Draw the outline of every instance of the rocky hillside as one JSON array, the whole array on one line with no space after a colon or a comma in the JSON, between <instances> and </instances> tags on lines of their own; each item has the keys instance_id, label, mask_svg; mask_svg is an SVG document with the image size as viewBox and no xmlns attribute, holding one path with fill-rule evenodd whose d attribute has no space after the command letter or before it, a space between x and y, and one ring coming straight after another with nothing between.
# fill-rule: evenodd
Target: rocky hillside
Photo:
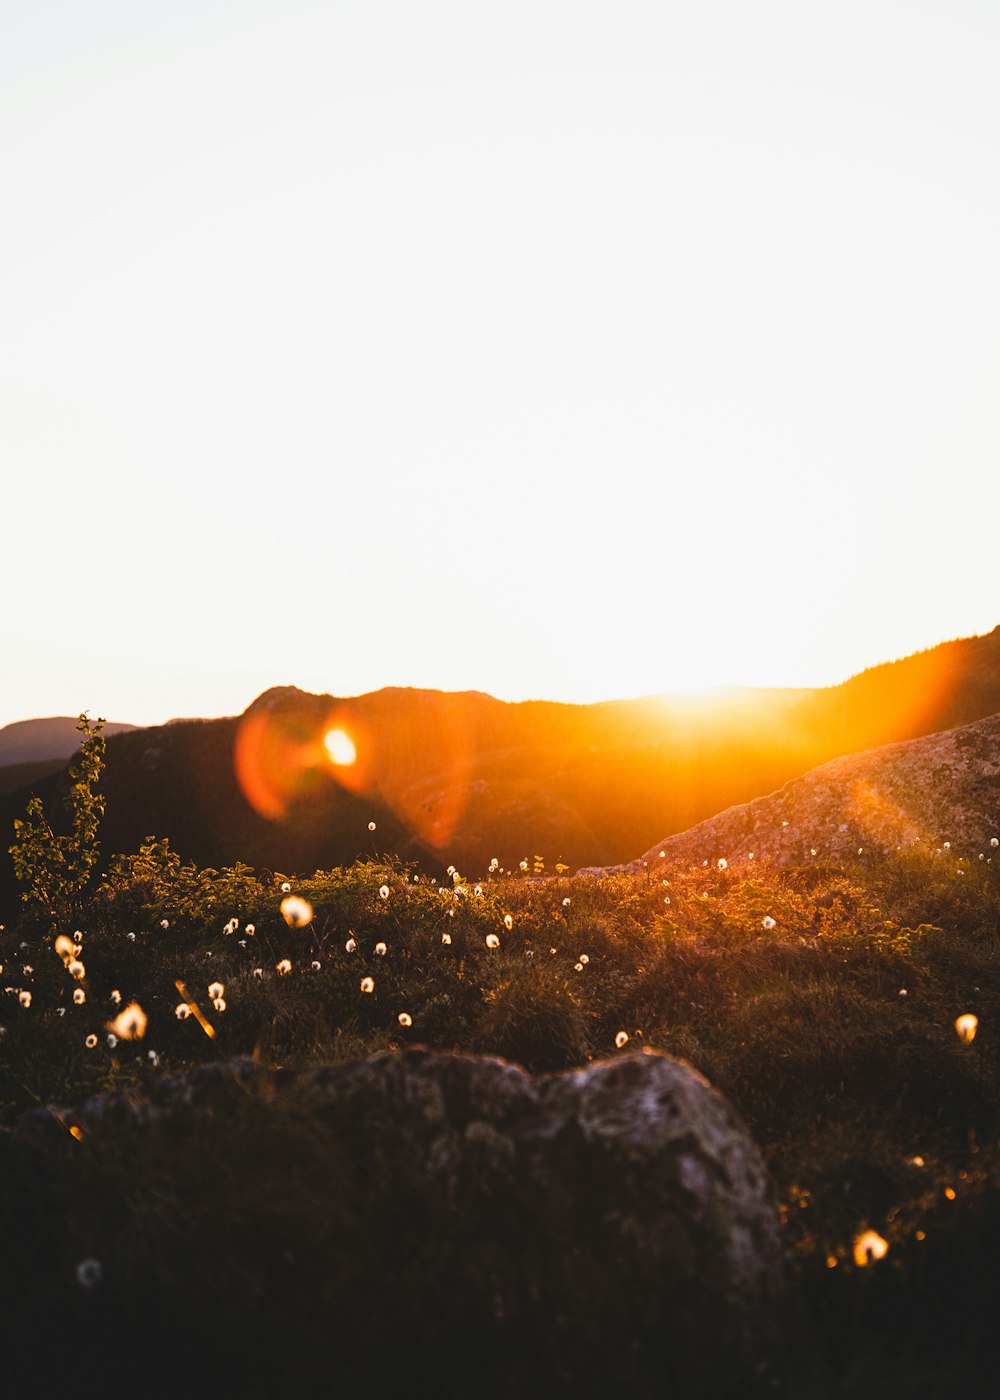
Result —
<instances>
[{"instance_id":1,"label":"rocky hillside","mask_svg":"<svg viewBox=\"0 0 1000 1400\"><path fill-rule=\"evenodd\" d=\"M637 869L661 859L661 854L695 863L768 858L780 865L798 865L818 860L838 860L918 842L935 849L950 848L958 859L1000 859L1000 713L970 725L844 757L819 766L767 796L731 808L679 834L668 836L624 869Z\"/></svg>"}]
</instances>

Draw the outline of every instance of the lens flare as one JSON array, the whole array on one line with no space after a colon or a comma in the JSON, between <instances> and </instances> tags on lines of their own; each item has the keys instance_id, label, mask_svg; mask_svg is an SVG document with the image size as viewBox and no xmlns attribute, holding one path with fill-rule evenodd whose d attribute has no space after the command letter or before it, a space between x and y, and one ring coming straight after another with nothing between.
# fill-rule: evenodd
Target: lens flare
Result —
<instances>
[{"instance_id":1,"label":"lens flare","mask_svg":"<svg viewBox=\"0 0 1000 1400\"><path fill-rule=\"evenodd\" d=\"M324 743L331 760L337 766L351 766L357 761L357 753L355 745L349 734L344 729L334 728L325 734Z\"/></svg>"}]
</instances>

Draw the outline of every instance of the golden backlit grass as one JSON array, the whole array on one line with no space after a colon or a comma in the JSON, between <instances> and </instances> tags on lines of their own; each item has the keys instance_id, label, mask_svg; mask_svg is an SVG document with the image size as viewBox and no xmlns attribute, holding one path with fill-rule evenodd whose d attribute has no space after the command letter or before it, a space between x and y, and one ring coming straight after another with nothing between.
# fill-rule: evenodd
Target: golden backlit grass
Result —
<instances>
[{"instance_id":1,"label":"golden backlit grass","mask_svg":"<svg viewBox=\"0 0 1000 1400\"><path fill-rule=\"evenodd\" d=\"M749 861L581 880L499 873L435 883L411 870L375 862L301 878L237 871L179 873L166 851L119 863L111 877L66 930L26 922L1 934L4 996L0 1006L0 1109L5 1123L42 1102L71 1103L100 1090L136 1086L205 1061L250 1054L267 1065L305 1065L409 1044L499 1054L538 1072L648 1046L684 1057L726 1093L746 1118L775 1176L787 1239L806 1298L799 1361L804 1392L812 1395L947 1394L951 1380L975 1376L992 1346L981 1302L999 1234L998 1079L1000 874L991 857L949 850L783 872ZM142 1238L114 1224L111 1206L100 1228L82 1220L77 1237L50 1243L66 1268L107 1248L142 1253ZM193 1186L150 1161L140 1196L157 1212L190 1210ZM221 1195L253 1231L234 1155L231 1175L218 1156L202 1165L208 1201ZM107 1026L133 1002L147 1018L143 1040L109 1043ZM282 1123L304 1162L323 1156L305 1120ZM296 1204L294 1181L286 1208L324 1220L315 1182ZM225 1259L211 1249L190 1264L227 1287ZM858 1241L884 1240L882 1257Z\"/></svg>"}]
</instances>

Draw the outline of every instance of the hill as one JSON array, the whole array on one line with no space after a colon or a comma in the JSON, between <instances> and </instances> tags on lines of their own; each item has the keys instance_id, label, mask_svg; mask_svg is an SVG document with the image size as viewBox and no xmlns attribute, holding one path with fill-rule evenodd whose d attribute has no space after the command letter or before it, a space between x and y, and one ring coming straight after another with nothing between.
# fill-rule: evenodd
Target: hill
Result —
<instances>
[{"instance_id":1,"label":"hill","mask_svg":"<svg viewBox=\"0 0 1000 1400\"><path fill-rule=\"evenodd\" d=\"M0 767L59 759L68 760L80 746L80 735L77 729L78 718L60 716L19 721L0 727ZM104 727L105 736L134 731L138 726L121 722L107 722Z\"/></svg>"},{"instance_id":2,"label":"hill","mask_svg":"<svg viewBox=\"0 0 1000 1400\"><path fill-rule=\"evenodd\" d=\"M104 787L108 806L101 836L107 853L135 850L148 835L167 836L184 857L215 867L243 860L259 868L306 872L384 853L419 862L431 873L453 863L470 872L484 871L494 857L507 869L541 856L547 869L615 864L734 805L744 804L841 755L953 728L1000 712L1000 626L988 635L949 643L821 690L739 690L695 698L658 697L581 706L538 701L509 704L485 695L393 688L350 699L310 695L289 686L267 691L239 718L184 722L115 734L108 741ZM39 782L50 821L59 824L67 781L63 773ZM335 765L323 740L332 729L347 738L356 761ZM24 807L24 792L0 798L0 825L7 830ZM16 897L5 852L0 873L0 903L9 908Z\"/></svg>"},{"instance_id":3,"label":"hill","mask_svg":"<svg viewBox=\"0 0 1000 1400\"><path fill-rule=\"evenodd\" d=\"M679 834L667 836L625 869L640 870L665 858L690 864L764 859L782 868L816 862L840 862L920 844L926 849L971 851L974 857L991 863L1000 835L1000 714L938 734L839 758L814 769L771 794L732 808Z\"/></svg>"}]
</instances>

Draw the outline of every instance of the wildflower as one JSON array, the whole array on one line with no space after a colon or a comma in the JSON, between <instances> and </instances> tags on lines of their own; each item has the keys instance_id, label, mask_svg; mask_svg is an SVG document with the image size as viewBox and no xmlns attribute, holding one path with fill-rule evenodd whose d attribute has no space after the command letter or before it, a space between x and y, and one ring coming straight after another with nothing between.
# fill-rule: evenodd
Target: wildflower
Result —
<instances>
[{"instance_id":1,"label":"wildflower","mask_svg":"<svg viewBox=\"0 0 1000 1400\"><path fill-rule=\"evenodd\" d=\"M387 946L384 942L380 942L376 943L373 950L376 955L381 956L385 956L387 952Z\"/></svg>"},{"instance_id":2,"label":"wildflower","mask_svg":"<svg viewBox=\"0 0 1000 1400\"><path fill-rule=\"evenodd\" d=\"M665 896L663 901L665 905L669 905L671 902L670 896Z\"/></svg>"},{"instance_id":3,"label":"wildflower","mask_svg":"<svg viewBox=\"0 0 1000 1400\"><path fill-rule=\"evenodd\" d=\"M513 919L510 913L505 914L503 922L507 930L511 931L513 927Z\"/></svg>"},{"instance_id":4,"label":"wildflower","mask_svg":"<svg viewBox=\"0 0 1000 1400\"><path fill-rule=\"evenodd\" d=\"M129 1039L142 1038L146 1031L148 1020L146 1014L137 1002L131 1002L108 1025L108 1029L112 1031L119 1037L123 1039Z\"/></svg>"},{"instance_id":5,"label":"wildflower","mask_svg":"<svg viewBox=\"0 0 1000 1400\"><path fill-rule=\"evenodd\" d=\"M444 932L441 936L442 944L446 945L450 945L452 942L452 937L450 933Z\"/></svg>"},{"instance_id":6,"label":"wildflower","mask_svg":"<svg viewBox=\"0 0 1000 1400\"><path fill-rule=\"evenodd\" d=\"M578 962L574 964L574 970L577 972L582 972L583 968L582 962Z\"/></svg>"},{"instance_id":7,"label":"wildflower","mask_svg":"<svg viewBox=\"0 0 1000 1400\"><path fill-rule=\"evenodd\" d=\"M231 918L224 927L224 935L228 936L235 932L238 928L238 920L235 918Z\"/></svg>"},{"instance_id":8,"label":"wildflower","mask_svg":"<svg viewBox=\"0 0 1000 1400\"><path fill-rule=\"evenodd\" d=\"M255 936L255 925L252 923L247 923L245 927L245 933L249 936Z\"/></svg>"},{"instance_id":9,"label":"wildflower","mask_svg":"<svg viewBox=\"0 0 1000 1400\"><path fill-rule=\"evenodd\" d=\"M522 871L528 871L528 864L527 860L521 860L519 867Z\"/></svg>"},{"instance_id":10,"label":"wildflower","mask_svg":"<svg viewBox=\"0 0 1000 1400\"><path fill-rule=\"evenodd\" d=\"M863 1267L884 1257L888 1250L888 1242L874 1230L870 1229L858 1234L853 1243L853 1258L857 1267Z\"/></svg>"},{"instance_id":11,"label":"wildflower","mask_svg":"<svg viewBox=\"0 0 1000 1400\"><path fill-rule=\"evenodd\" d=\"M405 1028L412 1026L412 1018L408 1012L399 1012L398 1021L401 1026Z\"/></svg>"},{"instance_id":12,"label":"wildflower","mask_svg":"<svg viewBox=\"0 0 1000 1400\"><path fill-rule=\"evenodd\" d=\"M978 1026L978 1018L973 1013L966 1013L958 1017L954 1023L955 1029L960 1039L967 1044L972 1042L975 1037Z\"/></svg>"},{"instance_id":13,"label":"wildflower","mask_svg":"<svg viewBox=\"0 0 1000 1400\"><path fill-rule=\"evenodd\" d=\"M717 863L719 871L724 871L728 866L728 861L723 857L718 859Z\"/></svg>"},{"instance_id":14,"label":"wildflower","mask_svg":"<svg viewBox=\"0 0 1000 1400\"><path fill-rule=\"evenodd\" d=\"M361 980L360 989L363 993L372 993L374 990L374 979L370 976L366 976Z\"/></svg>"},{"instance_id":15,"label":"wildflower","mask_svg":"<svg viewBox=\"0 0 1000 1400\"><path fill-rule=\"evenodd\" d=\"M909 1159L907 1165L919 1169L923 1168L925 1165L925 1159L920 1155L915 1155Z\"/></svg>"},{"instance_id":16,"label":"wildflower","mask_svg":"<svg viewBox=\"0 0 1000 1400\"><path fill-rule=\"evenodd\" d=\"M385 883L379 887L379 895L383 900L387 900L390 892L388 887Z\"/></svg>"},{"instance_id":17,"label":"wildflower","mask_svg":"<svg viewBox=\"0 0 1000 1400\"><path fill-rule=\"evenodd\" d=\"M291 927L297 928L306 926L313 919L313 910L311 904L306 900L297 896L290 896L282 900L280 907L281 912L287 924Z\"/></svg>"},{"instance_id":18,"label":"wildflower","mask_svg":"<svg viewBox=\"0 0 1000 1400\"><path fill-rule=\"evenodd\" d=\"M31 1006L32 996L28 990L21 990L18 994L18 999L21 1006L26 1009Z\"/></svg>"},{"instance_id":19,"label":"wildflower","mask_svg":"<svg viewBox=\"0 0 1000 1400\"><path fill-rule=\"evenodd\" d=\"M224 985L220 982L216 981L208 985L208 995L210 999L214 1000L224 995Z\"/></svg>"},{"instance_id":20,"label":"wildflower","mask_svg":"<svg viewBox=\"0 0 1000 1400\"><path fill-rule=\"evenodd\" d=\"M665 858L666 853L664 849L659 852L659 858Z\"/></svg>"},{"instance_id":21,"label":"wildflower","mask_svg":"<svg viewBox=\"0 0 1000 1400\"><path fill-rule=\"evenodd\" d=\"M994 836L990 841L990 847L996 849L1000 843L1000 839Z\"/></svg>"},{"instance_id":22,"label":"wildflower","mask_svg":"<svg viewBox=\"0 0 1000 1400\"><path fill-rule=\"evenodd\" d=\"M951 842L946 840L943 844L944 849L951 849Z\"/></svg>"},{"instance_id":23,"label":"wildflower","mask_svg":"<svg viewBox=\"0 0 1000 1400\"><path fill-rule=\"evenodd\" d=\"M287 881L282 883L280 889L282 894L287 894L291 892L291 884Z\"/></svg>"},{"instance_id":24,"label":"wildflower","mask_svg":"<svg viewBox=\"0 0 1000 1400\"><path fill-rule=\"evenodd\" d=\"M160 922L160 926L163 930L169 928L169 920L164 918Z\"/></svg>"},{"instance_id":25,"label":"wildflower","mask_svg":"<svg viewBox=\"0 0 1000 1400\"><path fill-rule=\"evenodd\" d=\"M615 1046L619 1049L623 1048L627 1043L629 1039L628 1035L624 1030L620 1030L615 1037Z\"/></svg>"},{"instance_id":26,"label":"wildflower","mask_svg":"<svg viewBox=\"0 0 1000 1400\"><path fill-rule=\"evenodd\" d=\"M810 855L815 857L817 853L816 849L811 847L810 850Z\"/></svg>"},{"instance_id":27,"label":"wildflower","mask_svg":"<svg viewBox=\"0 0 1000 1400\"><path fill-rule=\"evenodd\" d=\"M281 960L276 964L276 968L280 975L286 975L292 971L292 964L290 960L286 958Z\"/></svg>"},{"instance_id":28,"label":"wildflower","mask_svg":"<svg viewBox=\"0 0 1000 1400\"><path fill-rule=\"evenodd\" d=\"M495 950L499 948L500 944L500 940L496 934L491 933L486 936L485 942L487 948Z\"/></svg>"},{"instance_id":29,"label":"wildflower","mask_svg":"<svg viewBox=\"0 0 1000 1400\"><path fill-rule=\"evenodd\" d=\"M906 988L900 988L899 993L900 997L905 997L909 994Z\"/></svg>"},{"instance_id":30,"label":"wildflower","mask_svg":"<svg viewBox=\"0 0 1000 1400\"><path fill-rule=\"evenodd\" d=\"M160 1060L158 1052L152 1049L147 1052L147 1058L150 1064L155 1068L159 1066Z\"/></svg>"},{"instance_id":31,"label":"wildflower","mask_svg":"<svg viewBox=\"0 0 1000 1400\"><path fill-rule=\"evenodd\" d=\"M345 951L350 954L356 951L357 945L354 937L349 937L345 944Z\"/></svg>"},{"instance_id":32,"label":"wildflower","mask_svg":"<svg viewBox=\"0 0 1000 1400\"><path fill-rule=\"evenodd\" d=\"M78 1005L85 1003L86 995L82 988L75 988L73 994L73 1002Z\"/></svg>"},{"instance_id":33,"label":"wildflower","mask_svg":"<svg viewBox=\"0 0 1000 1400\"><path fill-rule=\"evenodd\" d=\"M585 965L589 963L589 956L585 953L581 955L579 960L581 964Z\"/></svg>"},{"instance_id":34,"label":"wildflower","mask_svg":"<svg viewBox=\"0 0 1000 1400\"><path fill-rule=\"evenodd\" d=\"M187 1019L191 1014L190 1006L186 1003L179 1003L175 1009L175 1015L178 1020L182 1020Z\"/></svg>"},{"instance_id":35,"label":"wildflower","mask_svg":"<svg viewBox=\"0 0 1000 1400\"><path fill-rule=\"evenodd\" d=\"M563 907L569 907L571 903L570 897L565 897L562 902Z\"/></svg>"},{"instance_id":36,"label":"wildflower","mask_svg":"<svg viewBox=\"0 0 1000 1400\"><path fill-rule=\"evenodd\" d=\"M252 974L254 978L261 979L263 978L263 969L260 967L255 967Z\"/></svg>"},{"instance_id":37,"label":"wildflower","mask_svg":"<svg viewBox=\"0 0 1000 1400\"><path fill-rule=\"evenodd\" d=\"M763 918L762 923L763 928L768 931L772 930L776 927L776 922L772 916L768 915Z\"/></svg>"},{"instance_id":38,"label":"wildflower","mask_svg":"<svg viewBox=\"0 0 1000 1400\"><path fill-rule=\"evenodd\" d=\"M76 1279L81 1286L88 1289L92 1288L100 1281L102 1274L101 1262L93 1258L86 1258L76 1266Z\"/></svg>"},{"instance_id":39,"label":"wildflower","mask_svg":"<svg viewBox=\"0 0 1000 1400\"><path fill-rule=\"evenodd\" d=\"M368 830L373 833L376 829L376 823L373 821L369 821L368 826Z\"/></svg>"},{"instance_id":40,"label":"wildflower","mask_svg":"<svg viewBox=\"0 0 1000 1400\"><path fill-rule=\"evenodd\" d=\"M117 1046L118 1040L117 1036L113 1033L109 1033L107 1037L107 1043L109 1047L113 1049Z\"/></svg>"},{"instance_id":41,"label":"wildflower","mask_svg":"<svg viewBox=\"0 0 1000 1400\"><path fill-rule=\"evenodd\" d=\"M98 1042L96 1034L90 1033L85 1039L85 1044L86 1048L91 1049L95 1048Z\"/></svg>"},{"instance_id":42,"label":"wildflower","mask_svg":"<svg viewBox=\"0 0 1000 1400\"><path fill-rule=\"evenodd\" d=\"M227 1004L223 997L220 996L213 999L213 1005L215 1010L220 1013L225 1012Z\"/></svg>"},{"instance_id":43,"label":"wildflower","mask_svg":"<svg viewBox=\"0 0 1000 1400\"><path fill-rule=\"evenodd\" d=\"M473 892L475 896L480 898L483 897L483 887L479 884L475 884Z\"/></svg>"},{"instance_id":44,"label":"wildflower","mask_svg":"<svg viewBox=\"0 0 1000 1400\"><path fill-rule=\"evenodd\" d=\"M128 940L134 942L136 937L135 932L131 931L126 934Z\"/></svg>"},{"instance_id":45,"label":"wildflower","mask_svg":"<svg viewBox=\"0 0 1000 1400\"><path fill-rule=\"evenodd\" d=\"M321 964L318 960L314 960L311 964L311 969L315 972L321 970Z\"/></svg>"},{"instance_id":46,"label":"wildflower","mask_svg":"<svg viewBox=\"0 0 1000 1400\"><path fill-rule=\"evenodd\" d=\"M82 979L85 975L85 967L83 963L76 958L67 964L67 971L76 979Z\"/></svg>"},{"instance_id":47,"label":"wildflower","mask_svg":"<svg viewBox=\"0 0 1000 1400\"><path fill-rule=\"evenodd\" d=\"M453 865L449 865L446 872L448 876L454 877L456 874L456 867Z\"/></svg>"},{"instance_id":48,"label":"wildflower","mask_svg":"<svg viewBox=\"0 0 1000 1400\"><path fill-rule=\"evenodd\" d=\"M114 989L110 994L110 999L114 1005L120 1005L121 1001L121 993L118 989Z\"/></svg>"}]
</instances>

